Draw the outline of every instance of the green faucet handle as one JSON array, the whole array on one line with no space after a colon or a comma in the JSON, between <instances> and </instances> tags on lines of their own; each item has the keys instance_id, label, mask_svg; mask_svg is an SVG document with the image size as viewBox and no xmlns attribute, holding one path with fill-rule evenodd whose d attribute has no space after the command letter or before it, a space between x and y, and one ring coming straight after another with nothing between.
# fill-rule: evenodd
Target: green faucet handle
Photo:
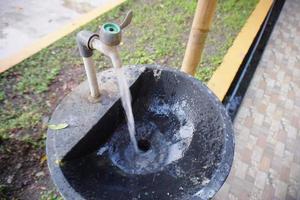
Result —
<instances>
[{"instance_id":1,"label":"green faucet handle","mask_svg":"<svg viewBox=\"0 0 300 200\"><path fill-rule=\"evenodd\" d=\"M109 46L115 46L120 44L121 40L122 33L122 29L123 29L130 24L132 19L133 15L132 11L129 11L126 16L122 23L120 25L113 23L106 23L101 26L100 31L100 40L104 43Z\"/></svg>"},{"instance_id":2,"label":"green faucet handle","mask_svg":"<svg viewBox=\"0 0 300 200\"><path fill-rule=\"evenodd\" d=\"M120 26L114 23L106 23L104 24L103 25L103 31L104 31L111 34L118 34L121 30Z\"/></svg>"}]
</instances>

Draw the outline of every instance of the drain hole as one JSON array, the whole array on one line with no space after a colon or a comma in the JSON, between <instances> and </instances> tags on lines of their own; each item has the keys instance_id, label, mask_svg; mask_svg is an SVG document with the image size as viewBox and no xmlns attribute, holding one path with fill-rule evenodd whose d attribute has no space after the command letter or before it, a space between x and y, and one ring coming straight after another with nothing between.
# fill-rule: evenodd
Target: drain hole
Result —
<instances>
[{"instance_id":1,"label":"drain hole","mask_svg":"<svg viewBox=\"0 0 300 200\"><path fill-rule=\"evenodd\" d=\"M150 142L148 140L144 139L140 139L138 142L138 147L141 151L145 152L149 150L151 146Z\"/></svg>"},{"instance_id":2,"label":"drain hole","mask_svg":"<svg viewBox=\"0 0 300 200\"><path fill-rule=\"evenodd\" d=\"M109 31L112 32L115 30L113 28L109 28Z\"/></svg>"}]
</instances>

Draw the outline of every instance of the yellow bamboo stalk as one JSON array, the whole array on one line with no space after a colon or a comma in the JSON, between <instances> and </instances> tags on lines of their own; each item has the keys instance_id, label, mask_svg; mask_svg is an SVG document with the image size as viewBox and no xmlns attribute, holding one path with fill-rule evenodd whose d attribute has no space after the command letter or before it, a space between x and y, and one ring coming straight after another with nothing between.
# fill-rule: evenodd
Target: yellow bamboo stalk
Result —
<instances>
[{"instance_id":1,"label":"yellow bamboo stalk","mask_svg":"<svg viewBox=\"0 0 300 200\"><path fill-rule=\"evenodd\" d=\"M217 2L217 0L198 0L197 6L195 14L193 21L192 27L189 38L184 58L182 65L181 70L182 71L194 76L198 65L199 65L201 59L201 55L203 50L206 38L209 31L216 8Z\"/></svg>"}]
</instances>

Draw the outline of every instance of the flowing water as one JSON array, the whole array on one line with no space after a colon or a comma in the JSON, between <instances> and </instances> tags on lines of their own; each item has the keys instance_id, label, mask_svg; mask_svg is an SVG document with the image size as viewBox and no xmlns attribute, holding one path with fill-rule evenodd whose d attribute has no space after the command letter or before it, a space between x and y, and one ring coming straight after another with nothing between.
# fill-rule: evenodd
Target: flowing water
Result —
<instances>
[{"instance_id":1,"label":"flowing water","mask_svg":"<svg viewBox=\"0 0 300 200\"><path fill-rule=\"evenodd\" d=\"M135 122L132 110L131 100L131 95L120 57L117 50L106 46L100 42L95 44L95 48L101 51L111 59L117 80L121 100L126 116L127 124L123 124L117 128L109 141L97 151L97 155L103 157L108 156L112 164L128 174L145 174L157 172L164 169L166 165L168 165L182 158L189 147L193 138L194 128L193 123L186 118L186 113L182 108L187 106L186 101L182 100L177 102L170 103L156 93L149 96L142 96L137 103L138 112L135 113L138 121ZM156 80L160 79L161 74L161 70L153 70L153 75ZM149 102L145 104L145 98L150 98ZM174 169L177 173L179 169ZM129 132L129 138L127 132Z\"/></svg>"},{"instance_id":2,"label":"flowing water","mask_svg":"<svg viewBox=\"0 0 300 200\"><path fill-rule=\"evenodd\" d=\"M130 139L133 145L136 152L139 152L137 142L135 136L135 124L132 110L131 99L131 95L127 81L125 77L124 72L121 61L119 55L117 55L111 58L114 66L115 73L117 78L122 104L126 114L127 120L127 124L130 136Z\"/></svg>"},{"instance_id":3,"label":"flowing water","mask_svg":"<svg viewBox=\"0 0 300 200\"><path fill-rule=\"evenodd\" d=\"M139 151L137 143L135 136L135 124L132 110L131 101L131 95L127 81L125 77L123 68L122 67L122 63L117 49L112 47L109 47L105 45L101 42L97 40L93 43L95 49L97 49L101 52L102 52L110 58L112 62L115 72L117 79L122 104L126 114L128 130L129 130L130 139L136 152L138 152Z\"/></svg>"}]
</instances>

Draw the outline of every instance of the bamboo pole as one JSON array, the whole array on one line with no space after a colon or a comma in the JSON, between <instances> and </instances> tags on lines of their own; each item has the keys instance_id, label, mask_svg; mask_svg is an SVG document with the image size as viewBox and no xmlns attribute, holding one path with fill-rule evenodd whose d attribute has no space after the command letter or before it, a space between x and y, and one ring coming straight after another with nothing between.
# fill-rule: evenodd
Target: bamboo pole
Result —
<instances>
[{"instance_id":1,"label":"bamboo pole","mask_svg":"<svg viewBox=\"0 0 300 200\"><path fill-rule=\"evenodd\" d=\"M197 66L198 66L201 59L202 50L203 50L206 38L210 28L215 11L217 3L217 0L198 0L197 6L195 14L193 21L192 27L189 38L184 58L182 65L181 70L182 71L194 76L196 71Z\"/></svg>"}]
</instances>

